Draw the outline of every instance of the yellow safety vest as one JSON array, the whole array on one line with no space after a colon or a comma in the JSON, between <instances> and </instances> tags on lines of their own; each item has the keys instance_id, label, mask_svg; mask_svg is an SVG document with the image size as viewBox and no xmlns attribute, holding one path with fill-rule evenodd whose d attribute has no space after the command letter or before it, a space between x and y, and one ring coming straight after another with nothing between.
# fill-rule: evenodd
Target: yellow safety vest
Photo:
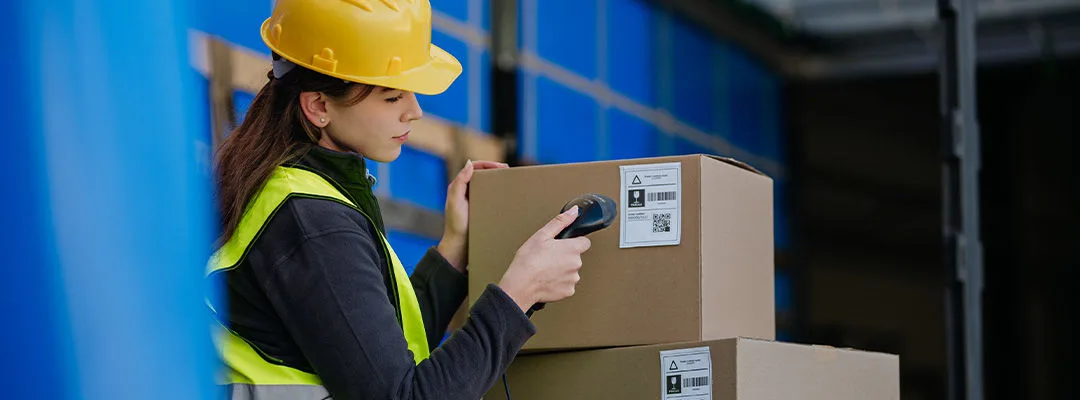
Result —
<instances>
[{"instance_id":1,"label":"yellow safety vest","mask_svg":"<svg viewBox=\"0 0 1080 400\"><path fill-rule=\"evenodd\" d=\"M258 349L220 323L214 328L215 344L225 364L223 382L232 386L232 400L325 399L329 397L318 376L279 364L281 362ZM370 221L372 219L319 174L292 167L277 167L266 184L249 204L233 236L210 258L207 274L237 268L265 225L289 197L321 198L343 203L362 213ZM430 353L419 305L412 285L400 261L381 231L378 235L387 259L389 261L394 284L391 289L396 297L401 326L416 364L427 358ZM216 310L208 299L207 303L216 315ZM271 360L279 361L277 364L266 361Z\"/></svg>"}]
</instances>

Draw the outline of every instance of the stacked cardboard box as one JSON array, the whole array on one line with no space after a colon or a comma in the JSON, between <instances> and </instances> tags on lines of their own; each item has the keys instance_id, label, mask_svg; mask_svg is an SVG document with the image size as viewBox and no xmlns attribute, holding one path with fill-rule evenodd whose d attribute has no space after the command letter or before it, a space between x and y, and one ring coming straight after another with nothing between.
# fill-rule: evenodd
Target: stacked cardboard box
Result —
<instances>
[{"instance_id":1,"label":"stacked cardboard box","mask_svg":"<svg viewBox=\"0 0 1080 400\"><path fill-rule=\"evenodd\" d=\"M476 171L470 190L470 293L480 293L487 284L499 281L520 245L573 198L586 193L600 193L617 201L620 214L611 228L591 234L593 247L583 256L582 278L574 297L550 305L532 317L538 330L508 371L511 392L516 399L710 399L893 399L899 397L898 361L895 356L775 342L773 215L773 180L751 167L732 159L697 155ZM503 387L499 384L487 397L502 398Z\"/></svg>"}]
</instances>

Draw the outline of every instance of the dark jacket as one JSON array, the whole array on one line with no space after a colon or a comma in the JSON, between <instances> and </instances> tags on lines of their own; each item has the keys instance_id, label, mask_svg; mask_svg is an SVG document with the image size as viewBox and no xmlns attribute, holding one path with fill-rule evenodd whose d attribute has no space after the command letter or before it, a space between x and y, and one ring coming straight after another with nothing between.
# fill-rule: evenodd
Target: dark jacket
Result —
<instances>
[{"instance_id":1,"label":"dark jacket","mask_svg":"<svg viewBox=\"0 0 1080 400\"><path fill-rule=\"evenodd\" d=\"M464 327L438 346L449 322L467 294L467 279L431 248L419 262L411 278L419 303L432 352L431 357L416 366L403 334L388 285L392 284L386 258L380 249L376 230L383 230L380 213L362 157L315 147L291 164L323 175L374 220L374 224L354 209L330 200L291 197L272 217L238 268L226 272L230 327L264 353L291 367L318 375L335 400L368 399L478 399L495 383L524 343L536 330L518 306L498 287L490 284L477 300Z\"/></svg>"}]
</instances>

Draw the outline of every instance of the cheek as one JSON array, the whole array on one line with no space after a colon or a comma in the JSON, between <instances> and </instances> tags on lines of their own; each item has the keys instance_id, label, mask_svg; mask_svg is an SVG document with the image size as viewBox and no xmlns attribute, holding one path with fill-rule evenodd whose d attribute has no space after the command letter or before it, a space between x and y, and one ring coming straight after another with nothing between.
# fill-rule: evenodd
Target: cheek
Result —
<instances>
[{"instance_id":1,"label":"cheek","mask_svg":"<svg viewBox=\"0 0 1080 400\"><path fill-rule=\"evenodd\" d=\"M373 134L372 117L357 105L350 109L341 116L341 122L340 127L346 134L354 140L362 141Z\"/></svg>"},{"instance_id":2,"label":"cheek","mask_svg":"<svg viewBox=\"0 0 1080 400\"><path fill-rule=\"evenodd\" d=\"M400 122L400 109L405 106L394 103L388 103L377 97L366 99L342 112L343 123L340 127L353 143L358 144L376 145L376 142L380 142L405 132L405 128Z\"/></svg>"},{"instance_id":3,"label":"cheek","mask_svg":"<svg viewBox=\"0 0 1080 400\"><path fill-rule=\"evenodd\" d=\"M383 137L395 136L405 132L400 121L399 114L397 114L397 107L382 107L378 112L367 113L364 115L363 122L370 133L379 135ZM389 106L392 104L385 104Z\"/></svg>"},{"instance_id":4,"label":"cheek","mask_svg":"<svg viewBox=\"0 0 1080 400\"><path fill-rule=\"evenodd\" d=\"M385 126L385 122L387 114L386 108L383 104L379 104L375 99L369 98L354 107L353 112L353 119L356 123L364 125L369 130L378 130L379 127Z\"/></svg>"}]
</instances>

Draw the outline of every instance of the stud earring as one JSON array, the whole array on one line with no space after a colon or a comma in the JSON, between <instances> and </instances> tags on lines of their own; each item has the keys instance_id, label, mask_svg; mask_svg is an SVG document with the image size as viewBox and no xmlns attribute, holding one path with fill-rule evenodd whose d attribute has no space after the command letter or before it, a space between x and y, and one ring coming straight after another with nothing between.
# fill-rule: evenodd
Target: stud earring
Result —
<instances>
[{"instance_id":1,"label":"stud earring","mask_svg":"<svg viewBox=\"0 0 1080 400\"><path fill-rule=\"evenodd\" d=\"M324 123L326 122L325 118L320 118L319 121L320 123Z\"/></svg>"}]
</instances>

